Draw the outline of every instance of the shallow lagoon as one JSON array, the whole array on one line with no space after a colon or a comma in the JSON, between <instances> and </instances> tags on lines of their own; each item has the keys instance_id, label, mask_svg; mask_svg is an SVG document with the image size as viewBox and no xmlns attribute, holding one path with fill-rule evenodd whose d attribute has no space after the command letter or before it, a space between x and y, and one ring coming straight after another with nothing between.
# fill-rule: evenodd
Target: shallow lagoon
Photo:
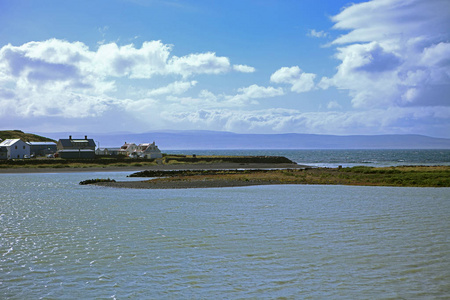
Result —
<instances>
[{"instance_id":1,"label":"shallow lagoon","mask_svg":"<svg viewBox=\"0 0 450 300\"><path fill-rule=\"evenodd\" d=\"M450 247L449 238L450 188L406 188L296 185L184 190L130 190L77 185L79 181L99 177L123 180L128 173L64 173L60 174L24 174L0 175L1 198L0 203L0 298L274 298L278 297L324 299L424 298L443 299L450 293Z\"/></svg>"}]
</instances>

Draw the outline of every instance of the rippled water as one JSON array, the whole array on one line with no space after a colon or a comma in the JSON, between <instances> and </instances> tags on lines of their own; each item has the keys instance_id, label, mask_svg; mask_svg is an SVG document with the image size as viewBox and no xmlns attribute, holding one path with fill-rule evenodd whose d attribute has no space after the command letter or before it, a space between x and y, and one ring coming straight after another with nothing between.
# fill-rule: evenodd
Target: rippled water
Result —
<instances>
[{"instance_id":1,"label":"rippled water","mask_svg":"<svg viewBox=\"0 0 450 300\"><path fill-rule=\"evenodd\" d=\"M172 150L167 152L174 154L190 154L194 153L198 155L259 155L284 156L300 164L304 164L323 167L336 167L340 165L346 167L350 167L360 165L380 167L385 166L414 165L450 165L450 149L443 149L439 150L435 149L410 149L404 150L398 149L392 150L385 150L381 149L371 150L367 149L361 150L332 150L327 150Z\"/></svg>"},{"instance_id":2,"label":"rippled water","mask_svg":"<svg viewBox=\"0 0 450 300\"><path fill-rule=\"evenodd\" d=\"M75 174L32 174L0 175L1 198L0 203L0 299L118 298L188 299L209 298L229 299L244 298L330 299L446 299L450 293L450 220L450 188L404 188L296 185L184 190L130 190L77 185L79 181L96 177L123 179L127 173L79 173Z\"/></svg>"}]
</instances>

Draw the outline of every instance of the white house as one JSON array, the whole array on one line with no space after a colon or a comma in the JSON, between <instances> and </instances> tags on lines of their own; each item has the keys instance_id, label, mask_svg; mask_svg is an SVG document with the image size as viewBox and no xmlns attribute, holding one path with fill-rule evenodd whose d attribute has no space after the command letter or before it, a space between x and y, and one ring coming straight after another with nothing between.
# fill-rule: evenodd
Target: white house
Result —
<instances>
[{"instance_id":1,"label":"white house","mask_svg":"<svg viewBox=\"0 0 450 300\"><path fill-rule=\"evenodd\" d=\"M158 147L158 146L155 145L155 142L151 143L147 143L139 144L136 149L137 155L140 157L149 159L162 158L162 154Z\"/></svg>"},{"instance_id":2,"label":"white house","mask_svg":"<svg viewBox=\"0 0 450 300\"><path fill-rule=\"evenodd\" d=\"M30 145L23 141L19 139L6 139L0 143L0 148L2 148L2 150L0 150L0 159L10 159L25 158L30 157Z\"/></svg>"},{"instance_id":3,"label":"white house","mask_svg":"<svg viewBox=\"0 0 450 300\"><path fill-rule=\"evenodd\" d=\"M135 152L137 147L136 144L132 143L127 143L125 142L123 146L122 145L119 151L119 154L123 155L128 156L134 153Z\"/></svg>"}]
</instances>

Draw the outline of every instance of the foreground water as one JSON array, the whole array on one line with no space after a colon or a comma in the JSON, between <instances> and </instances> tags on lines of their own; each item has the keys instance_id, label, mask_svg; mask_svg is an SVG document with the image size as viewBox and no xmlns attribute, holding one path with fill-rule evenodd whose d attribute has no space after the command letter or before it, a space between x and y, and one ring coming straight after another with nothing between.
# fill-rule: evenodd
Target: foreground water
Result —
<instances>
[{"instance_id":1,"label":"foreground water","mask_svg":"<svg viewBox=\"0 0 450 300\"><path fill-rule=\"evenodd\" d=\"M0 203L0 299L95 299L127 298L146 299L192 299L207 298L230 299L248 298L325 299L446 299L450 292L450 220L450 188L405 188L297 185L185 190L130 190L77 185L79 181L91 178L105 178L124 179L128 173L69 173L65 174L30 174L0 175L1 198Z\"/></svg>"}]
</instances>

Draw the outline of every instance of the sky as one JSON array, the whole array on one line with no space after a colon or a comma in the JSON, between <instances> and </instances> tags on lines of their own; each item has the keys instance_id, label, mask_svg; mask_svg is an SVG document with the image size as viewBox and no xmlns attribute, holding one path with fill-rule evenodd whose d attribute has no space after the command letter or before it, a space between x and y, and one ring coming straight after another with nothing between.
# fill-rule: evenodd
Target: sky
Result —
<instances>
[{"instance_id":1,"label":"sky","mask_svg":"<svg viewBox=\"0 0 450 300\"><path fill-rule=\"evenodd\" d=\"M0 129L17 129L29 132L87 132L91 133L168 131L173 130L208 130L241 133L302 133L346 135L419 134L450 139L450 0L373 0L369 1L315 0L86 0L71 1L51 0L0 0Z\"/></svg>"}]
</instances>

